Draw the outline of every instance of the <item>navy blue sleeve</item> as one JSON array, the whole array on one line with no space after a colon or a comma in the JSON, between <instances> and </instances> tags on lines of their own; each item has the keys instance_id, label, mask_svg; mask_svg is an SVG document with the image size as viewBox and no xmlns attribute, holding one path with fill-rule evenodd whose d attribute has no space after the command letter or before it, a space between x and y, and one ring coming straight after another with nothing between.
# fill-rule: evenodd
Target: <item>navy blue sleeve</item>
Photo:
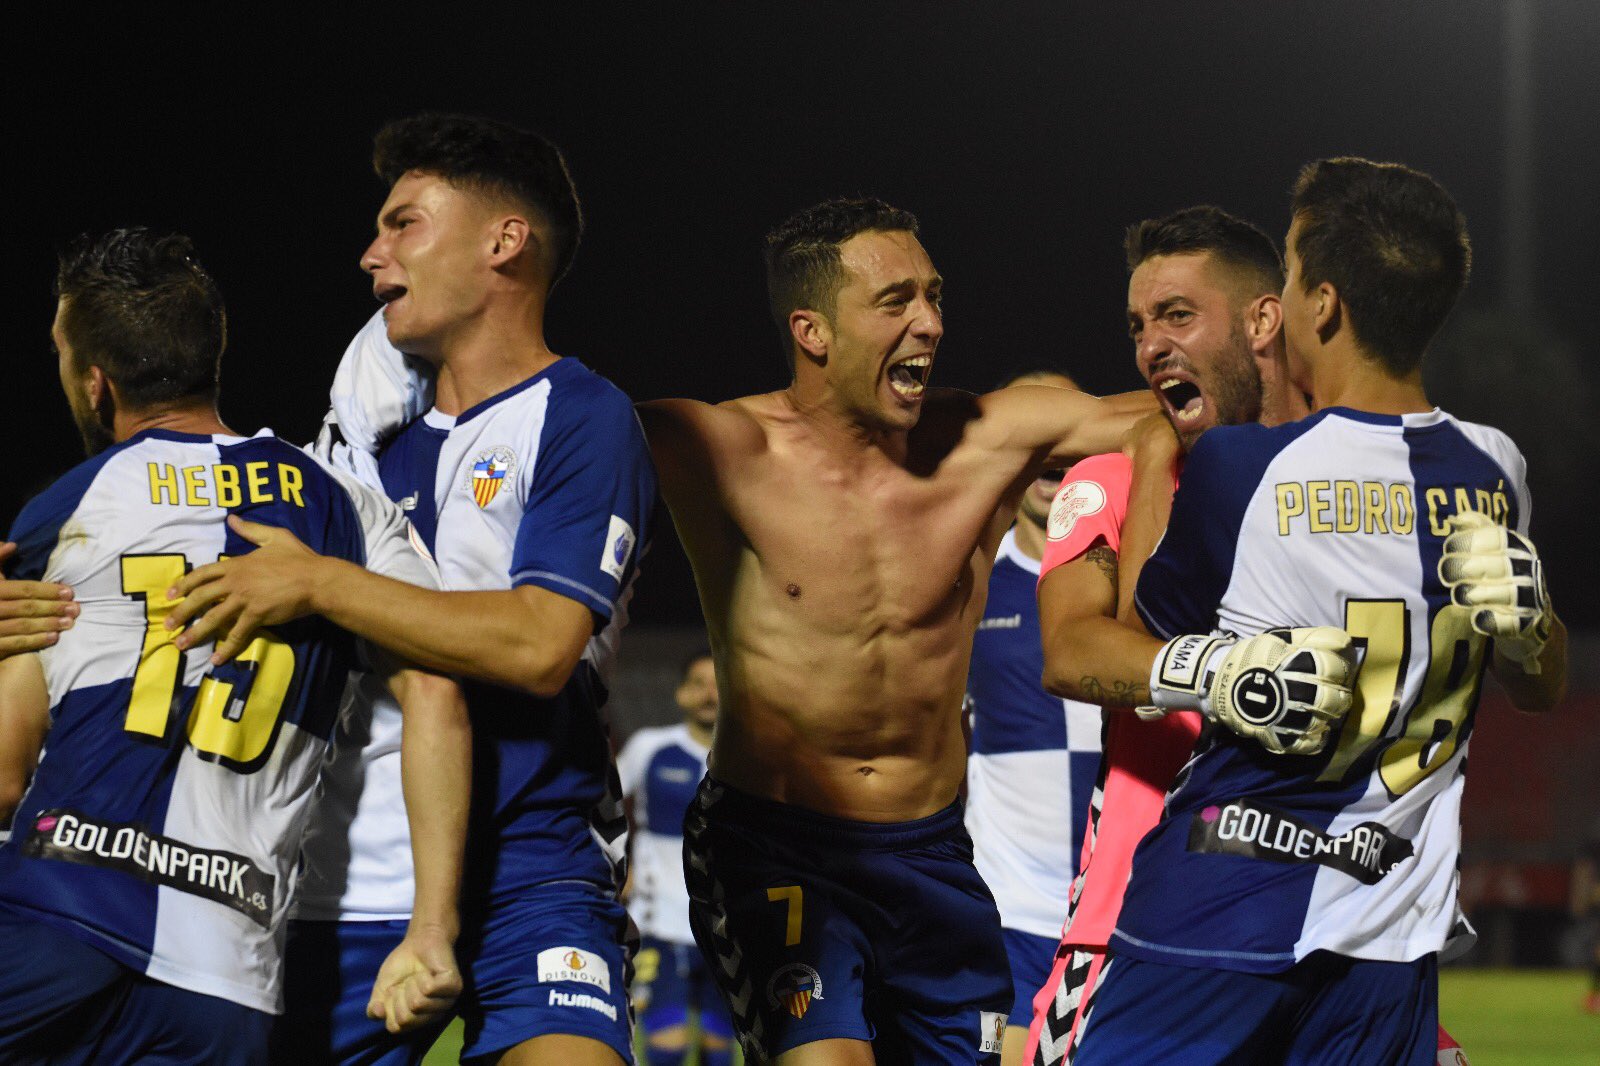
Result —
<instances>
[{"instance_id":1,"label":"navy blue sleeve","mask_svg":"<svg viewBox=\"0 0 1600 1066\"><path fill-rule=\"evenodd\" d=\"M1268 466L1285 445L1309 428L1315 418L1272 430L1258 425L1219 427L1204 433L1183 465L1167 531L1153 556L1144 566L1136 589L1135 607L1151 634L1167 639L1185 633L1205 633L1214 630L1220 602L1230 582L1243 518Z\"/></svg>"},{"instance_id":2,"label":"navy blue sleeve","mask_svg":"<svg viewBox=\"0 0 1600 1066\"><path fill-rule=\"evenodd\" d=\"M584 604L603 619L610 619L618 596L631 577L643 545L648 543L648 525L656 494L656 479L640 424L627 397L601 378L575 383L571 394L554 396L541 441L525 512L517 532L509 571L513 587L534 584Z\"/></svg>"},{"instance_id":3,"label":"navy blue sleeve","mask_svg":"<svg viewBox=\"0 0 1600 1066\"><path fill-rule=\"evenodd\" d=\"M5 576L18 580L41 580L58 540L60 529L75 511L106 461L121 448L120 444L75 467L26 504L16 518L6 539L16 543L18 550Z\"/></svg>"}]
</instances>

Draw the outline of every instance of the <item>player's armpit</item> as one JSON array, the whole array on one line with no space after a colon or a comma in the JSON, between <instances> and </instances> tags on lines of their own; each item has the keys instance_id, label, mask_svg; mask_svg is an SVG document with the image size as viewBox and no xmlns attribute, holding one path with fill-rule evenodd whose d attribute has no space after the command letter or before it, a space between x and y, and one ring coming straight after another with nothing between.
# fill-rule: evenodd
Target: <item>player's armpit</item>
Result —
<instances>
[{"instance_id":1,"label":"player's armpit","mask_svg":"<svg viewBox=\"0 0 1600 1066\"><path fill-rule=\"evenodd\" d=\"M9 823L34 772L50 724L48 691L42 663L36 654L17 655L0 662L0 825Z\"/></svg>"}]
</instances>

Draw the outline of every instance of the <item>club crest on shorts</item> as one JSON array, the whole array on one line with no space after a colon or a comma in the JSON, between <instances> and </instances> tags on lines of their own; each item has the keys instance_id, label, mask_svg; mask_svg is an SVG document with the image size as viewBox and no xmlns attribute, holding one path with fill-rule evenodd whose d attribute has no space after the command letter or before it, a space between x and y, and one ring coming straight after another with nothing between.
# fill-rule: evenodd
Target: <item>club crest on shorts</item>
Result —
<instances>
[{"instance_id":1,"label":"club crest on shorts","mask_svg":"<svg viewBox=\"0 0 1600 1066\"><path fill-rule=\"evenodd\" d=\"M1061 540L1069 535L1079 518L1096 514L1105 507L1107 500L1104 489L1098 483L1091 481L1074 481L1062 487L1053 501L1048 519L1047 534L1049 541Z\"/></svg>"},{"instance_id":2,"label":"club crest on shorts","mask_svg":"<svg viewBox=\"0 0 1600 1066\"><path fill-rule=\"evenodd\" d=\"M775 971L767 984L767 999L773 1007L782 1006L796 1019L803 1019L813 999L820 1000L824 999L822 980L817 970L806 964L797 962L787 964Z\"/></svg>"},{"instance_id":3,"label":"club crest on shorts","mask_svg":"<svg viewBox=\"0 0 1600 1066\"><path fill-rule=\"evenodd\" d=\"M466 486L472 494L475 501L480 508L485 508L495 499L506 479L516 469L516 458L510 447L497 446L480 454L476 457Z\"/></svg>"}]
</instances>

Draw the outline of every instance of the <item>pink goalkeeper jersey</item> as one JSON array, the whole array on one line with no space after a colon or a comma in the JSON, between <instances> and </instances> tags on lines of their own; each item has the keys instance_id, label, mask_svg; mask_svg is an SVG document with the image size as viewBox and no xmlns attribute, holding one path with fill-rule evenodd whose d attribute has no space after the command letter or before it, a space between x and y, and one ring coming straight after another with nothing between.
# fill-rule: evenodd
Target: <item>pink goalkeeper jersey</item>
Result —
<instances>
[{"instance_id":1,"label":"pink goalkeeper jersey","mask_svg":"<svg viewBox=\"0 0 1600 1066\"><path fill-rule=\"evenodd\" d=\"M1198 713L1175 713L1156 721L1145 721L1124 710L1107 714L1103 753L1089 811L1089 820L1062 942L1103 949L1115 927L1137 842L1160 820L1167 789L1188 758L1202 725ZM1056 567L1076 559L1100 542L1120 552L1120 536L1131 490L1132 462L1120 452L1086 458L1068 471L1050 511L1047 542L1040 571L1041 580Z\"/></svg>"}]
</instances>

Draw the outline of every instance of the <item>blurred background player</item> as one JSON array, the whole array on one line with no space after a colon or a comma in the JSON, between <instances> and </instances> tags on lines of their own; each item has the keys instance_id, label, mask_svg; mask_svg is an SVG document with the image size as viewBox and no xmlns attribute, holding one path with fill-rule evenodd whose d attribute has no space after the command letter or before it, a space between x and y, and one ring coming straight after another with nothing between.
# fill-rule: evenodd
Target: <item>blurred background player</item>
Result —
<instances>
[{"instance_id":1,"label":"blurred background player","mask_svg":"<svg viewBox=\"0 0 1600 1066\"><path fill-rule=\"evenodd\" d=\"M1211 427L1257 420L1272 426L1306 415L1305 401L1289 380L1281 329L1282 266L1271 239L1251 225L1209 205L1130 226L1124 243L1129 279L1127 315L1138 369L1153 391L1185 450ZM1106 743L1086 821L1075 807L1071 838L1076 841L1087 831L1072 907L1048 980L1037 981L1038 1007L1030 1021L1028 1062L1043 1066L1071 1060L1077 1026L1093 998L1137 841L1158 821L1165 793L1193 747L1202 722L1198 713L1178 713L1150 721L1121 711L1105 716ZM1135 461L1120 451L1086 459L1069 470L1050 509L1054 516L1041 538L1042 567L1038 591L1046 685L1059 671L1058 649L1073 638L1072 627L1080 618L1114 618L1132 593L1118 571ZM1173 433L1157 432L1139 437L1144 447L1128 449L1150 470L1148 478L1173 480ZM1143 544L1128 544L1135 562L1147 556L1165 525L1164 505Z\"/></svg>"},{"instance_id":2,"label":"blurred background player","mask_svg":"<svg viewBox=\"0 0 1600 1066\"><path fill-rule=\"evenodd\" d=\"M709 649L701 649L684 660L673 698L684 719L676 725L643 728L631 736L618 757L619 774L631 816L628 908L641 932L641 945L635 961L633 994L650 1066L677 1066L695 1051L702 1066L724 1066L731 1061L732 1024L689 928L689 899L683 871L683 819L704 774L718 711L716 672Z\"/></svg>"},{"instance_id":3,"label":"blurred background player","mask_svg":"<svg viewBox=\"0 0 1600 1066\"><path fill-rule=\"evenodd\" d=\"M1207 621L1226 632L1252 633L1272 624L1341 625L1365 644L1356 703L1333 743L1319 754L1265 760L1221 731L1207 730L1168 798L1165 816L1139 845L1096 1003L1081 1023L1079 1064L1159 1060L1435 1063L1438 1054L1437 958L1462 939L1456 903L1459 803L1471 718L1493 637L1493 667L1516 705L1532 712L1551 708L1565 685L1565 634L1549 605L1536 555L1524 536L1528 509L1522 457L1499 431L1456 421L1426 402L1419 361L1465 283L1469 255L1464 220L1432 178L1397 165L1342 158L1309 164L1296 181L1282 306L1291 375L1318 413L1284 427L1227 426L1208 433L1189 453L1167 535L1139 579L1136 604L1143 622L1160 636ZM1157 701L1176 673L1209 675L1216 656L1197 645L1189 664L1161 654L1144 684L1136 680L1153 638L1090 621L1061 673L1113 680ZM1247 671L1230 688L1253 717L1267 718L1296 681Z\"/></svg>"},{"instance_id":4,"label":"blurred background player","mask_svg":"<svg viewBox=\"0 0 1600 1066\"><path fill-rule=\"evenodd\" d=\"M131 228L81 242L60 263L54 339L65 393L91 456L30 503L12 528L18 576L71 585L84 609L74 629L52 647L0 663L0 706L10 775L47 749L20 801L12 780L0 816L17 830L0 852L0 1061L65 1063L265 1063L271 1016L281 1011L281 951L300 839L354 649L350 636L319 620L262 632L229 666L178 651L163 621L174 604L168 591L188 567L252 549L225 525L229 515L246 514L283 523L325 552L401 579L432 584L437 575L411 544L402 513L381 497L333 474L267 431L240 438L218 420L215 395L226 330L222 298L185 239ZM412 818L419 861L418 924L390 958L401 980L378 994L404 1020L448 1009L460 985L449 943L422 930L453 925L464 838L469 740L465 707L453 682L411 670L394 670L391 679L406 710L407 785L437 798Z\"/></svg>"},{"instance_id":5,"label":"blurred background player","mask_svg":"<svg viewBox=\"0 0 1600 1066\"><path fill-rule=\"evenodd\" d=\"M1048 976L1066 915L1099 757L1102 724L1100 707L1052 696L1040 685L1043 668L1036 590L1050 504L1061 482L1061 471L1046 471L1025 490L1011 529L1003 537L989 582L983 619L978 623L967 680L967 702L972 736L967 771L966 826L973 840L975 865L994 896L1000 917L1015 995L1002 1048L1002 1066L1019 1063L1028 1034L1034 996ZM1076 390L1073 380L1056 371L1034 370L1007 380L1001 387L1026 383ZM1040 832L1046 826L1072 827L1069 833Z\"/></svg>"},{"instance_id":6,"label":"blurred background player","mask_svg":"<svg viewBox=\"0 0 1600 1066\"><path fill-rule=\"evenodd\" d=\"M373 241L360 261L385 309L355 343L402 350L437 376L433 407L401 429L358 436L347 404L331 432L376 455L376 474L389 496L403 504L439 563L445 593L401 585L313 553L283 530L251 525L243 532L262 546L252 556L196 571L181 584L190 601L171 620L191 624L186 643L218 635L218 657L229 656L252 627L315 613L464 680L474 726L474 811L462 905L464 1058L509 1063L610 1064L633 1057L628 985L631 925L617 894L627 830L602 708L654 502L655 482L640 426L627 397L575 359L552 353L543 334L548 295L572 260L582 227L577 195L558 149L540 136L497 121L466 116L421 115L391 123L375 139L374 165L389 188ZM331 826L323 859L338 921L297 921L290 959L290 1014L275 1053L285 1059L406 1061L423 1055L426 1037L399 1046L365 1018L362 985L389 930L371 920L396 896L391 883L344 883L337 875L392 842L398 810L360 802L348 827Z\"/></svg>"}]
</instances>

